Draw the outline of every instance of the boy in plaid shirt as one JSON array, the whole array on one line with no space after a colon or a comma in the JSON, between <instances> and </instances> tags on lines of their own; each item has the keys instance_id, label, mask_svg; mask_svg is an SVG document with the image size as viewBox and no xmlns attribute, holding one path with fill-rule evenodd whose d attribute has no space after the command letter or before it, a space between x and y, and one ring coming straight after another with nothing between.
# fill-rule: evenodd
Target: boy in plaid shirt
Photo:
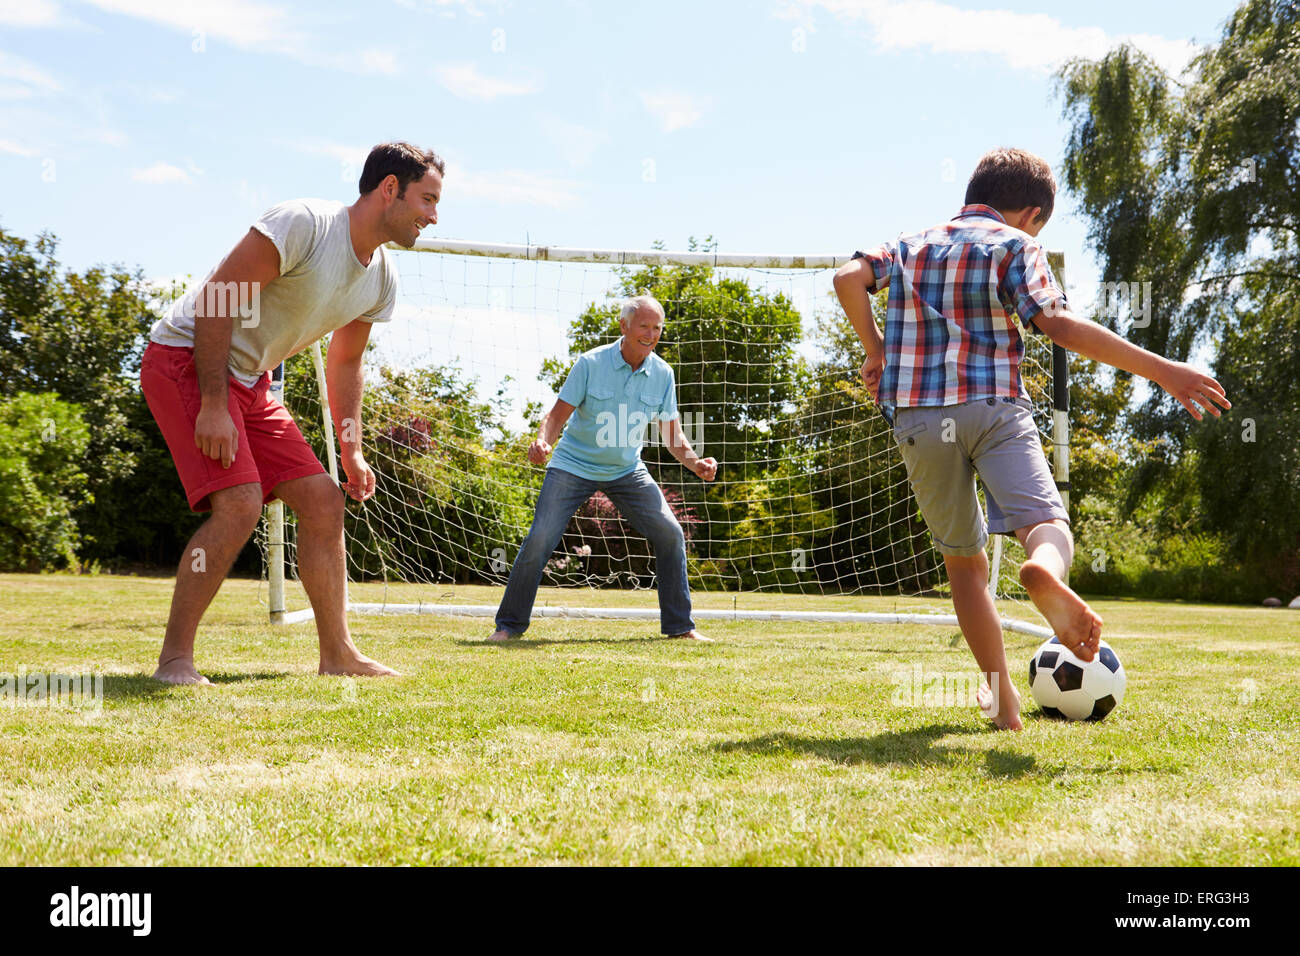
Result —
<instances>
[{"instance_id":1,"label":"boy in plaid shirt","mask_svg":"<svg viewBox=\"0 0 1300 956\"><path fill-rule=\"evenodd\" d=\"M867 353L860 373L875 402L893 412L894 430L915 495L937 549L943 554L961 629L989 685L980 692L980 707L999 729L1021 730L1018 694L1008 672L999 616L987 588L989 569L984 549L988 533L1016 534L1027 553L1019 579L1062 643L1086 661L1096 656L1103 620L1063 581L1074 554L1069 519L1046 463L1019 369L1024 347L1015 319L1067 349L1151 380L1177 399L1195 419L1231 406L1218 382L1188 364L1172 362L1132 344L1099 325L1073 315L1036 238L1052 213L1056 186L1049 165L1040 158L1023 150L997 149L983 156L968 184L964 206L954 220L856 254L835 276L836 293ZM872 317L870 294L889 288L884 334ZM976 498L975 475L984 485L989 514L987 525Z\"/></svg>"}]
</instances>

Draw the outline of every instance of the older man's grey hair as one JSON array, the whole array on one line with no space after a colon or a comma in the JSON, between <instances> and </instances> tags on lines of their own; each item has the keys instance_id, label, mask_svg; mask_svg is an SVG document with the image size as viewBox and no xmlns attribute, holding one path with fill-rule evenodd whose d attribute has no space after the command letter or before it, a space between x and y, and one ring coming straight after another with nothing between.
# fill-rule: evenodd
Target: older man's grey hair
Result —
<instances>
[{"instance_id":1,"label":"older man's grey hair","mask_svg":"<svg viewBox=\"0 0 1300 956\"><path fill-rule=\"evenodd\" d=\"M640 294L623 300L620 312L620 323L628 323L640 308L648 306L656 310L662 319L665 315L663 307L654 296L647 294Z\"/></svg>"}]
</instances>

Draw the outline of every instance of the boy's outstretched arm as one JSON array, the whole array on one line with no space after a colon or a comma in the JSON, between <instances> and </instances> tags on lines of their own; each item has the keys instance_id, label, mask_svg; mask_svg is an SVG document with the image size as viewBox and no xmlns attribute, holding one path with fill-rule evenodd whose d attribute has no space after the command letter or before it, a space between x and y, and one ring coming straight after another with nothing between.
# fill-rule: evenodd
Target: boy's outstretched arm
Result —
<instances>
[{"instance_id":1,"label":"boy's outstretched arm","mask_svg":"<svg viewBox=\"0 0 1300 956\"><path fill-rule=\"evenodd\" d=\"M865 350L867 358L861 369L862 378L873 400L878 400L878 391L884 364L884 342L883 335L873 316L871 298L875 290L875 277L870 265L865 259L855 259L841 267L834 276L833 283L838 298Z\"/></svg>"},{"instance_id":2,"label":"boy's outstretched arm","mask_svg":"<svg viewBox=\"0 0 1300 956\"><path fill-rule=\"evenodd\" d=\"M1188 364L1171 361L1133 344L1101 325L1078 317L1066 310L1046 309L1033 319L1034 325L1054 342L1066 349L1114 367L1149 379L1177 399L1195 420L1202 420L1202 408L1217 417L1221 414L1216 404L1226 409L1232 408L1222 387L1215 379Z\"/></svg>"}]
</instances>

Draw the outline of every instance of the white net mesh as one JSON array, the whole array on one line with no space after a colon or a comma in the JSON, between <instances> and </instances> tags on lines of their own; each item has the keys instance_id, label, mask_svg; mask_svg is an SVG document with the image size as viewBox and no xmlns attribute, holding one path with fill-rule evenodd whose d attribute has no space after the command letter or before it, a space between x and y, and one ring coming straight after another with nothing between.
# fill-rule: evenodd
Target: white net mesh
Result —
<instances>
[{"instance_id":1,"label":"white net mesh","mask_svg":"<svg viewBox=\"0 0 1300 956\"><path fill-rule=\"evenodd\" d=\"M658 353L675 369L683 430L701 455L719 460L717 479L707 485L681 467L658 441L655 429L641 456L686 530L691 587L702 590L915 595L945 593L945 576L913 501L890 428L866 395L857 374L861 349L831 294L832 269L748 269L542 261L398 251L402 291L394 321L375 329L367 362L363 439L366 456L378 475L378 493L364 505L349 502L346 528L349 577L368 600L408 603L445 600L448 584L502 584L528 530L544 470L527 463L525 451L576 354L617 339L617 306L623 295L649 290L665 307L666 323ZM546 569L543 584L632 589L654 587L654 560L649 546L599 493L578 511ZM325 455L318 390L307 354L289 362L284 400L319 454ZM1051 343L1034 335L1027 340L1024 373L1050 455ZM998 593L1016 596L1019 547L1008 537ZM287 575L295 578L292 519L288 514Z\"/></svg>"}]
</instances>

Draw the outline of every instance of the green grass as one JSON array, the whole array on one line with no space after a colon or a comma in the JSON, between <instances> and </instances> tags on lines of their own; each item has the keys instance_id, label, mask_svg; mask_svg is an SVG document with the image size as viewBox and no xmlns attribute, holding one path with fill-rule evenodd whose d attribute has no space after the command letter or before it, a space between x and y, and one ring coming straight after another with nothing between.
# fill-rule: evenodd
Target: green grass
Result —
<instances>
[{"instance_id":1,"label":"green grass","mask_svg":"<svg viewBox=\"0 0 1300 956\"><path fill-rule=\"evenodd\" d=\"M898 669L969 672L973 659L950 628L711 622L711 647L661 640L650 623L541 620L518 646L484 646L488 620L355 616L358 646L406 675L386 682L317 677L313 627L269 628L256 581L228 581L200 633L198 663L217 685L207 689L166 688L150 680L170 593L169 579L0 575L0 672L104 672L106 701L100 714L0 701L0 864L599 863L884 864L1014 863L1275 864L1300 862L1300 762L1295 745L1300 704L1300 612L1132 601L1097 602L1129 677L1128 696L1106 722L1078 725L1045 720L1029 702L1023 734L996 734L969 708L903 708L890 703ZM738 607L915 608L926 601L744 595ZM542 602L598 605L626 597L591 591L551 591ZM437 596L465 603L495 603L499 590L459 587ZM1012 634L1007 641L1017 673L1025 667L1037 639ZM698 595L697 606L732 607L732 595Z\"/></svg>"}]
</instances>

